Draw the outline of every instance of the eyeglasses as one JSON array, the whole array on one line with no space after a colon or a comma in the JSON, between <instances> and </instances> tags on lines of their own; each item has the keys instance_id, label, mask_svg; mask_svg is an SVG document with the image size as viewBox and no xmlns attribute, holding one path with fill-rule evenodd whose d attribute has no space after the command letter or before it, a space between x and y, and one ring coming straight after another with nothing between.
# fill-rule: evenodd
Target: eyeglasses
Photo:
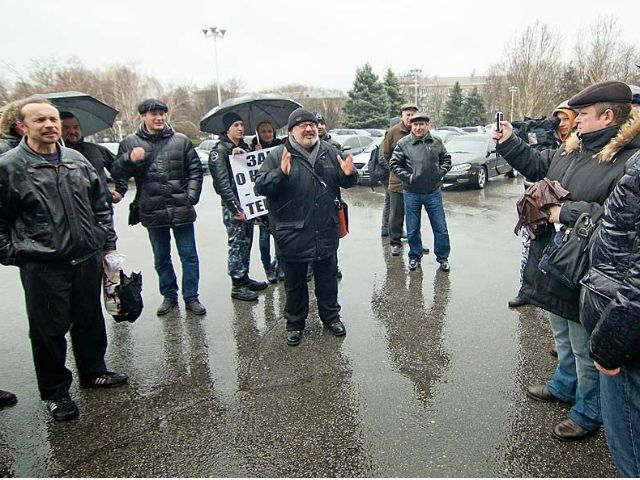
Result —
<instances>
[{"instance_id":1,"label":"eyeglasses","mask_svg":"<svg viewBox=\"0 0 640 480\"><path fill-rule=\"evenodd\" d=\"M313 122L303 122L298 124L297 123L296 127L302 129L300 130L305 130L310 127L313 128L317 128L317 124Z\"/></svg>"}]
</instances>

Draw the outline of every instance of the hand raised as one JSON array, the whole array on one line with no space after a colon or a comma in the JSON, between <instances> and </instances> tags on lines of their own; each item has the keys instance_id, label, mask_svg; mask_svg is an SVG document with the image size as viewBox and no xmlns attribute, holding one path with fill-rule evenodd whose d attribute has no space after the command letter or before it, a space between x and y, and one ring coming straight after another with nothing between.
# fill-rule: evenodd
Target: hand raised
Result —
<instances>
[{"instance_id":1,"label":"hand raised","mask_svg":"<svg viewBox=\"0 0 640 480\"><path fill-rule=\"evenodd\" d=\"M129 155L131 162L135 164L135 163L139 163L144 160L146 154L145 150L141 147L134 147L131 151Z\"/></svg>"},{"instance_id":2,"label":"hand raised","mask_svg":"<svg viewBox=\"0 0 640 480\"><path fill-rule=\"evenodd\" d=\"M337 159L339 163L341 170L348 176L352 174L354 169L353 156L352 154L348 154L345 160L343 160L341 156L337 154Z\"/></svg>"},{"instance_id":3,"label":"hand raised","mask_svg":"<svg viewBox=\"0 0 640 480\"><path fill-rule=\"evenodd\" d=\"M494 129L491 131L492 139L498 143L502 143L512 136L513 131L513 127L510 123L506 121L501 121L501 127L502 129L500 133Z\"/></svg>"},{"instance_id":4,"label":"hand raised","mask_svg":"<svg viewBox=\"0 0 640 480\"><path fill-rule=\"evenodd\" d=\"M281 161L281 169L284 174L288 176L290 175L291 169L291 155L289 151L285 148L283 152L282 158Z\"/></svg>"}]
</instances>

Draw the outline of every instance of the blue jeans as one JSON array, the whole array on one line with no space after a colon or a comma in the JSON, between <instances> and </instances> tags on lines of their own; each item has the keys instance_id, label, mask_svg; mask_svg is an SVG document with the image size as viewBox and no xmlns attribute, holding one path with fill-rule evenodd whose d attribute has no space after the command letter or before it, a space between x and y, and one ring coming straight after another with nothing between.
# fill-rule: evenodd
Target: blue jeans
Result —
<instances>
[{"instance_id":1,"label":"blue jeans","mask_svg":"<svg viewBox=\"0 0 640 480\"><path fill-rule=\"evenodd\" d=\"M173 301L178 301L178 288L176 275L171 261L171 231L172 229L182 266L182 292L185 302L198 299L199 270L199 262L196 247L193 223L174 227L149 228L148 233L154 256L154 266L159 277L160 291L164 298Z\"/></svg>"},{"instance_id":2,"label":"blue jeans","mask_svg":"<svg viewBox=\"0 0 640 480\"><path fill-rule=\"evenodd\" d=\"M580 323L571 321L550 312L550 321L558 355L558 365L554 374L548 385L549 391L557 398L572 405L569 416L574 422L589 431L595 431L602 423L600 400L599 374L589 355L589 334Z\"/></svg>"},{"instance_id":3,"label":"blue jeans","mask_svg":"<svg viewBox=\"0 0 640 480\"><path fill-rule=\"evenodd\" d=\"M444 211L441 191L439 189L433 192L425 194L421 194L404 191L403 196L406 222L407 226L407 235L409 246L409 258L414 258L419 259L423 256L421 235L420 231L421 225L421 212L422 206L424 206L430 222L434 237L434 252L436 256L436 260L440 263L447 261L450 253L450 241Z\"/></svg>"},{"instance_id":4,"label":"blue jeans","mask_svg":"<svg viewBox=\"0 0 640 480\"><path fill-rule=\"evenodd\" d=\"M640 368L623 367L618 375L612 377L600 374L601 390L602 413L606 438L613 461L621 477L640 477Z\"/></svg>"}]
</instances>

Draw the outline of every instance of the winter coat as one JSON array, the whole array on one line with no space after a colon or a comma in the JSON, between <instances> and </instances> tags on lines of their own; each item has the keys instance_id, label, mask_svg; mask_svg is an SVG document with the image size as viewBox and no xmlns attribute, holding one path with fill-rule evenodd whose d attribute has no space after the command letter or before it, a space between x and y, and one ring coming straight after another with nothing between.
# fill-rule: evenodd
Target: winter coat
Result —
<instances>
[{"instance_id":1,"label":"winter coat","mask_svg":"<svg viewBox=\"0 0 640 480\"><path fill-rule=\"evenodd\" d=\"M590 349L591 357L607 369L611 369L626 365L640 366L640 151L627 162L624 175L618 183L605 205L605 212L600 229L596 231L590 253L591 267L582 282L585 287L583 300L581 305L580 320L591 335Z\"/></svg>"},{"instance_id":2,"label":"winter coat","mask_svg":"<svg viewBox=\"0 0 640 480\"><path fill-rule=\"evenodd\" d=\"M410 128L406 127L401 120L399 123L388 129L384 136L381 149L383 161L388 165L392 154L399 140L404 137L410 134L411 132ZM401 180L396 177L390 169L389 184L389 190L394 192L401 193L403 192L403 184Z\"/></svg>"},{"instance_id":3,"label":"winter coat","mask_svg":"<svg viewBox=\"0 0 640 480\"><path fill-rule=\"evenodd\" d=\"M84 157L76 151L59 146L61 158L59 165L55 166L27 146L26 137L16 148L0 157L0 263L7 265L20 265L26 261L47 262L58 262L76 264L93 256L98 252L116 249L116 234L112 227L111 211L106 199L107 193L94 169Z\"/></svg>"},{"instance_id":4,"label":"winter coat","mask_svg":"<svg viewBox=\"0 0 640 480\"><path fill-rule=\"evenodd\" d=\"M20 142L22 137L14 135L9 134L0 136L0 155L16 147Z\"/></svg>"},{"instance_id":5,"label":"winter coat","mask_svg":"<svg viewBox=\"0 0 640 480\"><path fill-rule=\"evenodd\" d=\"M240 148L248 152L250 149L242 139L237 146L230 140L226 134L220 135L220 140L216 146L211 150L208 163L212 178L214 188L216 192L221 198L222 205L228 209L234 217L242 212L242 207L239 198L236 185L229 158L234 148Z\"/></svg>"},{"instance_id":6,"label":"winter coat","mask_svg":"<svg viewBox=\"0 0 640 480\"><path fill-rule=\"evenodd\" d=\"M393 152L389 163L390 169L403 184L404 191L413 193L424 194L433 192L441 187L443 177L451 168L451 158L440 139L432 136L428 131L423 138L416 137L413 133L399 140Z\"/></svg>"},{"instance_id":7,"label":"winter coat","mask_svg":"<svg viewBox=\"0 0 640 480\"><path fill-rule=\"evenodd\" d=\"M515 135L497 146L497 151L517 170L530 180L537 181L545 177L551 180L557 180L570 194L570 200L563 202L560 214L560 222L568 227L572 227L579 216L586 212L592 215L602 212L602 206L623 173L626 160L640 147L640 115L633 114L623 126L615 126L581 135L573 134L566 143L556 150L535 151ZM532 241L524 272L523 283L519 294L535 305L572 321L579 321L579 289L566 287L540 271L538 267L543 251L554 235L554 230L541 234Z\"/></svg>"},{"instance_id":8,"label":"winter coat","mask_svg":"<svg viewBox=\"0 0 640 480\"><path fill-rule=\"evenodd\" d=\"M281 145L269 153L258 174L255 184L256 194L265 196L269 215L269 224L278 246L280 258L286 262L306 262L323 259L337 252L339 237L336 200L340 194L340 187L348 188L357 184L358 175L355 168L350 176L345 175L337 161L338 150L327 142L320 141L319 150L313 167L304 157L289 145ZM291 168L290 175L285 175L280 167L282 155L286 148L291 154ZM303 161L327 184L323 186L301 162Z\"/></svg>"},{"instance_id":9,"label":"winter coat","mask_svg":"<svg viewBox=\"0 0 640 480\"><path fill-rule=\"evenodd\" d=\"M172 227L193 223L196 218L195 206L198 202L201 194L203 175L201 162L190 140L184 135L176 132L168 125L157 135L150 134L144 124L140 124L135 134L130 135L121 142L111 173L116 181L116 189L124 196L129 178L134 177L138 191L136 195L140 211L141 223L147 228ZM143 161L135 164L130 159L130 151L136 147L143 147L147 153Z\"/></svg>"},{"instance_id":10,"label":"winter coat","mask_svg":"<svg viewBox=\"0 0 640 480\"><path fill-rule=\"evenodd\" d=\"M20 102L16 101L9 103L3 107L3 110L0 114L0 155L18 146L22 138L16 130L15 125L19 112Z\"/></svg>"},{"instance_id":11,"label":"winter coat","mask_svg":"<svg viewBox=\"0 0 640 480\"><path fill-rule=\"evenodd\" d=\"M66 146L81 153L91 164L95 169L101 180L105 189L108 190L107 179L105 169L110 172L111 172L115 156L106 147L82 140L76 144L67 143ZM112 196L108 193L107 198L108 203L112 204ZM120 185L120 190L123 186L126 190L126 185Z\"/></svg>"}]
</instances>

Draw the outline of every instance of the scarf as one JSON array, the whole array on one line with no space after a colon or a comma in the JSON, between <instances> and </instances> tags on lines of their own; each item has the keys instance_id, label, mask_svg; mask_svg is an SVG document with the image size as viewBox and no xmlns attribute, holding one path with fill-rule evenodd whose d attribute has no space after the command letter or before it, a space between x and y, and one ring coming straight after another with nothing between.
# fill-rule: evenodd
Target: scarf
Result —
<instances>
[{"instance_id":1,"label":"scarf","mask_svg":"<svg viewBox=\"0 0 640 480\"><path fill-rule=\"evenodd\" d=\"M318 140L314 146L311 152L308 151L301 145L296 141L292 134L289 134L289 143L295 151L301 155L314 167L317 156L319 151L320 141Z\"/></svg>"}]
</instances>

